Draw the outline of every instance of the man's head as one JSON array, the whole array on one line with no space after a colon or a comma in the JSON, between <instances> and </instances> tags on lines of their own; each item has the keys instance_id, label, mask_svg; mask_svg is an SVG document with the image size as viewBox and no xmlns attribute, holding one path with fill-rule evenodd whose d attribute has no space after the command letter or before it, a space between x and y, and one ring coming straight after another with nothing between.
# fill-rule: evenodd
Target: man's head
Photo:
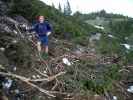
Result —
<instances>
[{"instance_id":1,"label":"man's head","mask_svg":"<svg viewBox=\"0 0 133 100\"><path fill-rule=\"evenodd\" d=\"M38 19L40 23L43 23L45 19L45 17L43 16L39 16L39 18Z\"/></svg>"}]
</instances>

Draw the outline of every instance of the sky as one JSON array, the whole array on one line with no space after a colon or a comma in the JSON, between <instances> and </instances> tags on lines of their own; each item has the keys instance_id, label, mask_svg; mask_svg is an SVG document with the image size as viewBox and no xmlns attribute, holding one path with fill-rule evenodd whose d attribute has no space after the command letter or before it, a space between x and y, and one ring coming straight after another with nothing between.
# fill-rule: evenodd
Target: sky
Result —
<instances>
[{"instance_id":1,"label":"sky","mask_svg":"<svg viewBox=\"0 0 133 100\"><path fill-rule=\"evenodd\" d=\"M133 0L69 0L71 7L73 12L79 11L83 13L87 13L99 11L104 9L105 10L109 13L114 13L121 14L131 17L133 17ZM57 9L60 2L61 4L61 5L64 9L64 5L67 0L40 0L43 1L47 4L50 5L52 5L53 2L55 6Z\"/></svg>"}]
</instances>

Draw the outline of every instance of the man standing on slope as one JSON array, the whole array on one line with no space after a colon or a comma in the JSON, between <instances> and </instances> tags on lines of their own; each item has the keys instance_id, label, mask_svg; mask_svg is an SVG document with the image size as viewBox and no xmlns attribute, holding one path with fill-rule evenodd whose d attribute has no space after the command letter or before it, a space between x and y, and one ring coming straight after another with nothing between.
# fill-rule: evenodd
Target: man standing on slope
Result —
<instances>
[{"instance_id":1,"label":"man standing on slope","mask_svg":"<svg viewBox=\"0 0 133 100\"><path fill-rule=\"evenodd\" d=\"M35 31L37 36L38 42L37 44L39 52L43 51L42 52L42 56L43 58L47 58L48 54L48 37L51 33L52 29L51 31L51 26L45 21L45 17L44 16L40 16L38 17L38 21L33 27L33 31Z\"/></svg>"}]
</instances>

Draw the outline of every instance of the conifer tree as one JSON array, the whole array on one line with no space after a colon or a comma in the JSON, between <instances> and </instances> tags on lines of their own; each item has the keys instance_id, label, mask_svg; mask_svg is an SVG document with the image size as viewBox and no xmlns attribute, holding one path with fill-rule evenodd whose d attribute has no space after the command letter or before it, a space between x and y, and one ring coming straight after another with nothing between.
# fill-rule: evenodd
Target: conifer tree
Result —
<instances>
[{"instance_id":1,"label":"conifer tree","mask_svg":"<svg viewBox=\"0 0 133 100\"><path fill-rule=\"evenodd\" d=\"M54 2L53 4L52 2L52 7L55 8Z\"/></svg>"},{"instance_id":2,"label":"conifer tree","mask_svg":"<svg viewBox=\"0 0 133 100\"><path fill-rule=\"evenodd\" d=\"M61 4L59 2L59 4L58 8L61 13L62 11Z\"/></svg>"},{"instance_id":3,"label":"conifer tree","mask_svg":"<svg viewBox=\"0 0 133 100\"><path fill-rule=\"evenodd\" d=\"M64 4L64 14L67 15L71 15L72 12L70 4L68 0L67 1L65 6Z\"/></svg>"}]
</instances>

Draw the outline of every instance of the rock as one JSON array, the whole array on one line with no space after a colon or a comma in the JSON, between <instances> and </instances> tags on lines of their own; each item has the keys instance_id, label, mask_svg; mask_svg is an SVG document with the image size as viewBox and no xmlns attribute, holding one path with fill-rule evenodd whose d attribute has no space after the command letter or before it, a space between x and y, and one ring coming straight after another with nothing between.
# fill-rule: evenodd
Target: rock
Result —
<instances>
[{"instance_id":1,"label":"rock","mask_svg":"<svg viewBox=\"0 0 133 100\"><path fill-rule=\"evenodd\" d=\"M12 31L17 35L19 33L15 30Z\"/></svg>"},{"instance_id":2,"label":"rock","mask_svg":"<svg viewBox=\"0 0 133 100\"><path fill-rule=\"evenodd\" d=\"M63 58L62 60L64 64L69 65L67 66L71 66L71 62L66 58Z\"/></svg>"},{"instance_id":3,"label":"rock","mask_svg":"<svg viewBox=\"0 0 133 100\"><path fill-rule=\"evenodd\" d=\"M34 75L33 74L32 78L36 79L36 76Z\"/></svg>"},{"instance_id":4,"label":"rock","mask_svg":"<svg viewBox=\"0 0 133 100\"><path fill-rule=\"evenodd\" d=\"M15 67L14 66L13 71L16 71L18 69Z\"/></svg>"},{"instance_id":5,"label":"rock","mask_svg":"<svg viewBox=\"0 0 133 100\"><path fill-rule=\"evenodd\" d=\"M42 72L45 74L48 72L44 71Z\"/></svg>"},{"instance_id":6,"label":"rock","mask_svg":"<svg viewBox=\"0 0 133 100\"><path fill-rule=\"evenodd\" d=\"M75 50L74 53L78 55L81 55L83 53L79 50Z\"/></svg>"},{"instance_id":7,"label":"rock","mask_svg":"<svg viewBox=\"0 0 133 100\"><path fill-rule=\"evenodd\" d=\"M92 41L96 41L97 39L97 41L101 39L102 34L101 33L97 33L93 35L92 35L89 40L91 44Z\"/></svg>"},{"instance_id":8,"label":"rock","mask_svg":"<svg viewBox=\"0 0 133 100\"><path fill-rule=\"evenodd\" d=\"M128 92L133 93L133 86L130 86L127 90Z\"/></svg>"},{"instance_id":9,"label":"rock","mask_svg":"<svg viewBox=\"0 0 133 100\"><path fill-rule=\"evenodd\" d=\"M12 43L16 44L18 41L17 40L13 40Z\"/></svg>"},{"instance_id":10,"label":"rock","mask_svg":"<svg viewBox=\"0 0 133 100\"><path fill-rule=\"evenodd\" d=\"M5 48L4 47L0 47L0 51L4 52L5 50Z\"/></svg>"},{"instance_id":11,"label":"rock","mask_svg":"<svg viewBox=\"0 0 133 100\"><path fill-rule=\"evenodd\" d=\"M109 34L108 37L113 38L115 38L113 35Z\"/></svg>"},{"instance_id":12,"label":"rock","mask_svg":"<svg viewBox=\"0 0 133 100\"><path fill-rule=\"evenodd\" d=\"M113 100L118 100L116 96L113 96Z\"/></svg>"},{"instance_id":13,"label":"rock","mask_svg":"<svg viewBox=\"0 0 133 100\"><path fill-rule=\"evenodd\" d=\"M77 54L83 54L81 53L85 52L86 48L82 47L84 46L77 45L75 49L74 48L74 53Z\"/></svg>"},{"instance_id":14,"label":"rock","mask_svg":"<svg viewBox=\"0 0 133 100\"><path fill-rule=\"evenodd\" d=\"M130 38L126 37L125 36L125 40L128 40Z\"/></svg>"},{"instance_id":15,"label":"rock","mask_svg":"<svg viewBox=\"0 0 133 100\"><path fill-rule=\"evenodd\" d=\"M17 95L18 93L19 95L20 91L19 89L15 89L14 91Z\"/></svg>"},{"instance_id":16,"label":"rock","mask_svg":"<svg viewBox=\"0 0 133 100\"><path fill-rule=\"evenodd\" d=\"M99 25L94 25L95 28L104 30L104 27Z\"/></svg>"},{"instance_id":17,"label":"rock","mask_svg":"<svg viewBox=\"0 0 133 100\"><path fill-rule=\"evenodd\" d=\"M39 75L35 76L38 78L41 78L41 76Z\"/></svg>"},{"instance_id":18,"label":"rock","mask_svg":"<svg viewBox=\"0 0 133 100\"><path fill-rule=\"evenodd\" d=\"M11 85L12 87L13 80L12 80L8 78L8 79L5 80L7 81L3 82L2 86L3 84L3 88L8 89L10 89Z\"/></svg>"},{"instance_id":19,"label":"rock","mask_svg":"<svg viewBox=\"0 0 133 100\"><path fill-rule=\"evenodd\" d=\"M126 49L130 50L131 49L131 45L127 44L120 44L123 45Z\"/></svg>"},{"instance_id":20,"label":"rock","mask_svg":"<svg viewBox=\"0 0 133 100\"><path fill-rule=\"evenodd\" d=\"M0 65L0 69L6 69L1 65Z\"/></svg>"}]
</instances>

